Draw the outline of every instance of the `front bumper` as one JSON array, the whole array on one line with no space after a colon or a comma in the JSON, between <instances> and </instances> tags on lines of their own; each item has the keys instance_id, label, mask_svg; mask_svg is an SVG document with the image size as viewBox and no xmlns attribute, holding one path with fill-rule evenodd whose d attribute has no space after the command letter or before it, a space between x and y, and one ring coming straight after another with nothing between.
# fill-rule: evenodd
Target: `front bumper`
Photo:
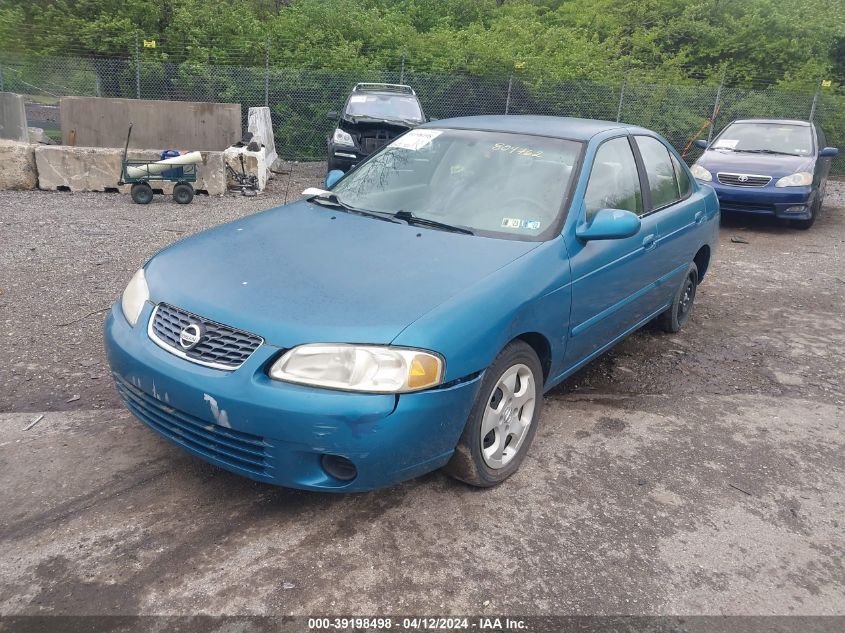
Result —
<instances>
[{"instance_id":1,"label":"front bumper","mask_svg":"<svg viewBox=\"0 0 845 633\"><path fill-rule=\"evenodd\" d=\"M131 412L153 430L193 454L230 471L258 480L288 487L338 492L365 491L409 479L446 465L461 434L480 383L480 376L451 387L399 395L363 394L312 388L270 380L265 367L278 356L279 348L264 344L237 370L230 372L210 369L182 359L155 345L148 337L146 325L154 307L148 302L134 328L129 326L116 303L105 322L105 348L118 390ZM321 467L323 454L346 456L356 465L358 475L351 481L338 480Z\"/></svg>"},{"instance_id":2,"label":"front bumper","mask_svg":"<svg viewBox=\"0 0 845 633\"><path fill-rule=\"evenodd\" d=\"M776 188L772 182L765 187L740 187L720 184L714 177L714 181L705 183L714 188L718 197L721 211L773 216L788 219L809 219L811 215L811 208L815 201L815 191L812 186Z\"/></svg>"}]
</instances>

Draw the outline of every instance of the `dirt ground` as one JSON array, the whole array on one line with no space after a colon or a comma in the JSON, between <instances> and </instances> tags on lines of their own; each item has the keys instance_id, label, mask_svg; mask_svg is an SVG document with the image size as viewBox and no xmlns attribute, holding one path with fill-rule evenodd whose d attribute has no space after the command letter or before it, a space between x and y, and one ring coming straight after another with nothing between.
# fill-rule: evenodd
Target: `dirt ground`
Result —
<instances>
[{"instance_id":1,"label":"dirt ground","mask_svg":"<svg viewBox=\"0 0 845 633\"><path fill-rule=\"evenodd\" d=\"M692 319L679 335L669 336L647 327L552 391L537 438L521 471L493 490L472 490L437 473L388 489L360 495L335 496L287 490L250 482L189 456L149 431L123 409L109 378L101 340L103 316L135 270L159 248L207 227L281 203L322 178L321 166L296 165L290 183L281 178L261 197L198 198L185 208L160 197L141 208L122 195L0 191L0 320L4 342L0 357L0 614L458 614L574 614L845 615L845 361L845 183L830 182L825 213L809 232L757 218L724 218L719 250L698 296Z\"/></svg>"}]
</instances>

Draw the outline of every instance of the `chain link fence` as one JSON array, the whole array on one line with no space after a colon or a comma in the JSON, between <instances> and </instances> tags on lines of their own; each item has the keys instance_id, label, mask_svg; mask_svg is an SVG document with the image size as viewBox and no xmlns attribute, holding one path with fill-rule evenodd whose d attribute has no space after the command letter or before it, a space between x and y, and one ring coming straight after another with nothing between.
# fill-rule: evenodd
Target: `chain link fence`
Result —
<instances>
[{"instance_id":1,"label":"chain link fence","mask_svg":"<svg viewBox=\"0 0 845 633\"><path fill-rule=\"evenodd\" d=\"M345 71L279 68L268 63L263 66L218 65L90 57L17 57L0 52L0 90L23 93L47 101L70 95L241 103L245 126L248 107L269 105L274 125L277 150L285 160L325 160L327 137L334 128L326 113L340 110L355 82L407 83L416 90L427 116L437 119L482 114L541 114L615 120L638 125L660 132L692 161L698 156L690 144L697 138L710 138L729 122L739 118L774 118L815 119L825 129L829 145L845 148L845 98L821 87L820 82L810 81L804 89L789 90L763 85L754 88L732 86L722 81L671 82L629 73L607 81L523 79L516 70L511 76L490 77L398 71ZM845 174L845 151L834 162L833 173Z\"/></svg>"}]
</instances>

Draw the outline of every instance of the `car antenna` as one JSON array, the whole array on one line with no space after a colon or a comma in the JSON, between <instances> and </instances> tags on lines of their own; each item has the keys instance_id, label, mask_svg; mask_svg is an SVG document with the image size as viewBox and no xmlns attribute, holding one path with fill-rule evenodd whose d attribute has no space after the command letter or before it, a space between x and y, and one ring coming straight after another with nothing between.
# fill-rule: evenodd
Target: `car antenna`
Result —
<instances>
[{"instance_id":1,"label":"car antenna","mask_svg":"<svg viewBox=\"0 0 845 633\"><path fill-rule=\"evenodd\" d=\"M298 161L294 161L290 163L288 173L288 178L286 186L283 204L287 204L290 185L294 168Z\"/></svg>"}]
</instances>

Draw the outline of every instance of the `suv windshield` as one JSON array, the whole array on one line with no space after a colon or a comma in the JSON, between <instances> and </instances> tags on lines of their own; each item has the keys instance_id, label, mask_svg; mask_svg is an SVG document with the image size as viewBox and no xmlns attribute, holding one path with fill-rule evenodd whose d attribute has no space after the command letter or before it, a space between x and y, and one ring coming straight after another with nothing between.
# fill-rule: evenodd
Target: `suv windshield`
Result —
<instances>
[{"instance_id":1,"label":"suv windshield","mask_svg":"<svg viewBox=\"0 0 845 633\"><path fill-rule=\"evenodd\" d=\"M416 217L467 228L477 233L516 239L544 239L554 230L573 177L574 167L583 146L579 142L537 136L485 131L418 128L403 135L342 179L333 189L339 200L353 207L394 214L404 210Z\"/></svg>"},{"instance_id":2,"label":"suv windshield","mask_svg":"<svg viewBox=\"0 0 845 633\"><path fill-rule=\"evenodd\" d=\"M377 119L389 119L422 121L422 113L419 103L416 98L412 96L377 94L353 94L348 100L345 111L345 117L369 117Z\"/></svg>"},{"instance_id":3,"label":"suv windshield","mask_svg":"<svg viewBox=\"0 0 845 633\"><path fill-rule=\"evenodd\" d=\"M752 123L734 123L728 126L712 144L712 148L742 152L764 152L779 153L802 156L810 155L813 150L813 145L810 127L791 124L775 123Z\"/></svg>"}]
</instances>

